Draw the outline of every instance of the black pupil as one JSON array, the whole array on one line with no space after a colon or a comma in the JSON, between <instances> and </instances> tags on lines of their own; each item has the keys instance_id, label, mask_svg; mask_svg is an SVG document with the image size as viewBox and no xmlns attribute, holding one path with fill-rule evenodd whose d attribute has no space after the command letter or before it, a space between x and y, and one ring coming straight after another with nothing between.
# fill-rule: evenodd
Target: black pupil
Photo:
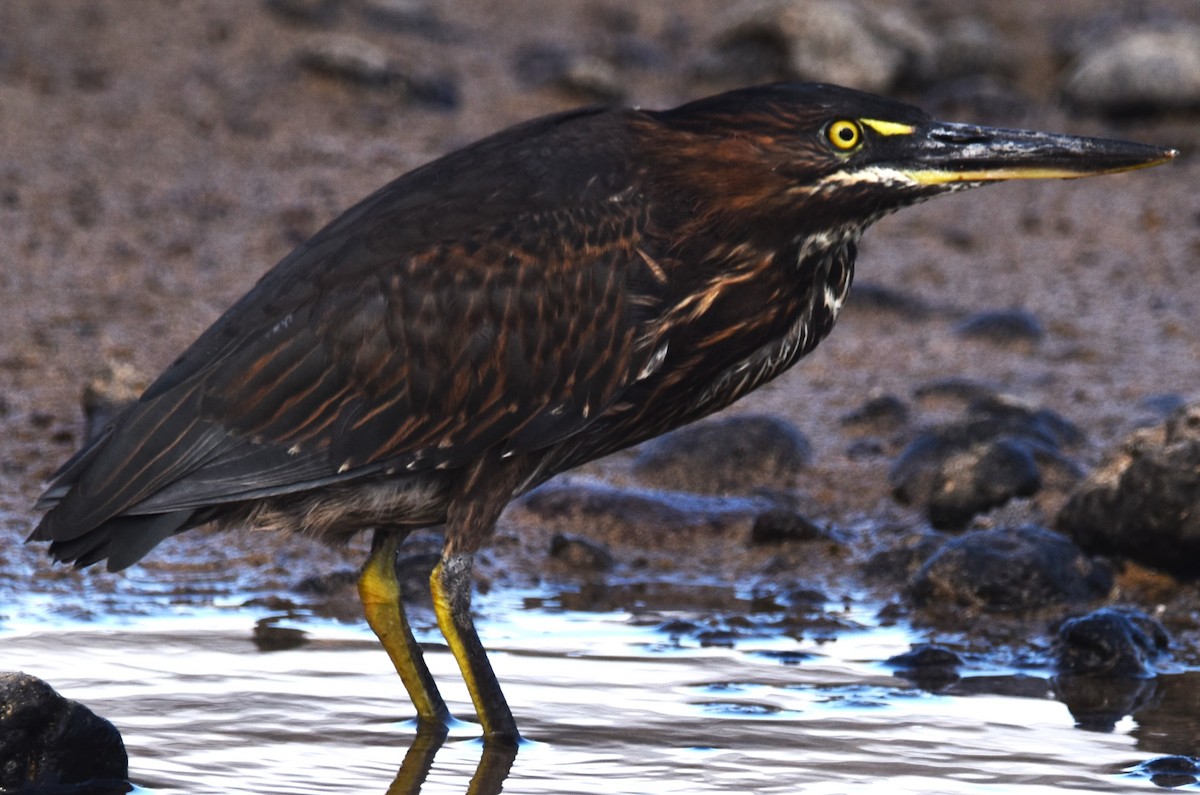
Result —
<instances>
[{"instance_id":1,"label":"black pupil","mask_svg":"<svg viewBox=\"0 0 1200 795\"><path fill-rule=\"evenodd\" d=\"M844 142L851 142L854 137L854 131L848 126L841 129L838 134L840 139Z\"/></svg>"}]
</instances>

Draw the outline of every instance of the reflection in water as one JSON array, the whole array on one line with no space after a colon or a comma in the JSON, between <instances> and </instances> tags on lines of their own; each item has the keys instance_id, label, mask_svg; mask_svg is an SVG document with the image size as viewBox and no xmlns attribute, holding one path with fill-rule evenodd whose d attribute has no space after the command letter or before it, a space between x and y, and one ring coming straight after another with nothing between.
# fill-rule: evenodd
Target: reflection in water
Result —
<instances>
[{"instance_id":1,"label":"reflection in water","mask_svg":"<svg viewBox=\"0 0 1200 795\"><path fill-rule=\"evenodd\" d=\"M183 619L129 619L125 625L0 626L0 667L26 670L112 720L124 734L139 795L189 793L496 793L726 793L977 793L1001 790L1033 795L1063 791L1127 792L1139 762L1166 753L1195 753L1198 686L1194 673L1159 677L1151 700L1128 702L1137 719L1122 718L1107 732L1080 731L1067 708L1053 697L1059 682L1018 672L963 670L961 679L935 694L912 686L879 662L908 649L913 638L901 627L875 627L820 642L778 637L740 638L733 648L711 647L660 630L673 616L667 612L651 622L625 614L505 609L481 628L529 742L516 750L484 746L473 724L452 725L447 737L416 735L410 707L388 661L368 629L296 617L308 641L260 653L251 638L256 615L211 611ZM433 646L426 657L455 713L470 714L469 700L450 654ZM419 635L434 637L431 626L418 626Z\"/></svg>"},{"instance_id":2,"label":"reflection in water","mask_svg":"<svg viewBox=\"0 0 1200 795\"><path fill-rule=\"evenodd\" d=\"M446 732L427 731L419 732L406 754L397 775L387 790L387 795L415 795L421 791L433 767L435 756L446 740ZM504 782L510 772L519 747L505 743L485 743L478 766L466 789L467 795L496 795L502 791Z\"/></svg>"}]
</instances>

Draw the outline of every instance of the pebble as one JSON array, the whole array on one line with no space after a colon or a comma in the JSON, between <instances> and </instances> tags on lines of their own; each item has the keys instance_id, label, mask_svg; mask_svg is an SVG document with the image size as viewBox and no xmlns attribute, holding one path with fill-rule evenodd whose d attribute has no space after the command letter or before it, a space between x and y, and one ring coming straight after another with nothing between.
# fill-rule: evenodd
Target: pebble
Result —
<instances>
[{"instance_id":1,"label":"pebble","mask_svg":"<svg viewBox=\"0 0 1200 795\"><path fill-rule=\"evenodd\" d=\"M1191 110L1200 107L1200 27L1192 25L1177 25L1168 30L1131 30L1106 43L1093 46L1080 53L1066 80L1064 94L1068 101L1079 107L1101 113L1118 115L1151 112Z\"/></svg>"},{"instance_id":2,"label":"pebble","mask_svg":"<svg viewBox=\"0 0 1200 795\"><path fill-rule=\"evenodd\" d=\"M633 473L642 482L652 487L706 494L748 493L766 488L791 486L813 457L811 443L793 424L781 418L767 415L738 415L690 425L650 441L640 447L633 464Z\"/></svg>"},{"instance_id":3,"label":"pebble","mask_svg":"<svg viewBox=\"0 0 1200 795\"><path fill-rule=\"evenodd\" d=\"M548 86L556 88L583 101L620 103L626 93L619 71L613 63L604 58L579 52L557 42L533 42L520 47L514 56L513 69L518 79L523 85L533 88Z\"/></svg>"},{"instance_id":4,"label":"pebble","mask_svg":"<svg viewBox=\"0 0 1200 795\"><path fill-rule=\"evenodd\" d=\"M1167 420L1154 427L1135 431L1072 493L1055 520L1056 528L1072 537L1090 553L1120 556L1188 580L1200 576L1200 401L1178 410Z\"/></svg>"},{"instance_id":5,"label":"pebble","mask_svg":"<svg viewBox=\"0 0 1200 795\"><path fill-rule=\"evenodd\" d=\"M925 563L909 582L907 592L918 606L958 605L987 612L1028 610L1056 604L1081 602L1104 597L1112 589L1112 573L1088 559L1070 539L1041 527L1031 525L972 531L944 543Z\"/></svg>"}]
</instances>

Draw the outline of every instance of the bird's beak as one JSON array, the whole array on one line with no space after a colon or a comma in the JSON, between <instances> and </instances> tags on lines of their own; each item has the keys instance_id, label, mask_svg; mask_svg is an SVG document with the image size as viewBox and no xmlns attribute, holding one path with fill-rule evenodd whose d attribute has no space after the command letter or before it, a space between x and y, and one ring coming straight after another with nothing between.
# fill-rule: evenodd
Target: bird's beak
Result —
<instances>
[{"instance_id":1,"label":"bird's beak","mask_svg":"<svg viewBox=\"0 0 1200 795\"><path fill-rule=\"evenodd\" d=\"M1119 172L1158 165L1172 159L1179 153L1175 150L1125 141L941 122L907 125L863 120L864 124L897 143L902 153L889 165L920 185L946 185L952 183L976 183L1015 179L1074 178Z\"/></svg>"}]
</instances>

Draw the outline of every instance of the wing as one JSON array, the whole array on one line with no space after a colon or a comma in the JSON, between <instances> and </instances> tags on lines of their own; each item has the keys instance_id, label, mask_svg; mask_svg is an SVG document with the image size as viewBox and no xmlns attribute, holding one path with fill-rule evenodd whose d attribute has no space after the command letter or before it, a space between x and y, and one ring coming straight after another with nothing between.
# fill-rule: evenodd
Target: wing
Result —
<instances>
[{"instance_id":1,"label":"wing","mask_svg":"<svg viewBox=\"0 0 1200 795\"><path fill-rule=\"evenodd\" d=\"M277 266L176 361L113 426L60 470L40 504L51 509L31 538L68 543L119 517L174 516L137 530L163 537L188 526L192 512L207 506L297 491L380 472L459 467L491 448L507 455L530 452L579 431L639 377L653 357L654 285L661 281L638 249L645 213L624 146L620 114L587 112L544 120L495 137L401 178L345 213Z\"/></svg>"}]
</instances>

